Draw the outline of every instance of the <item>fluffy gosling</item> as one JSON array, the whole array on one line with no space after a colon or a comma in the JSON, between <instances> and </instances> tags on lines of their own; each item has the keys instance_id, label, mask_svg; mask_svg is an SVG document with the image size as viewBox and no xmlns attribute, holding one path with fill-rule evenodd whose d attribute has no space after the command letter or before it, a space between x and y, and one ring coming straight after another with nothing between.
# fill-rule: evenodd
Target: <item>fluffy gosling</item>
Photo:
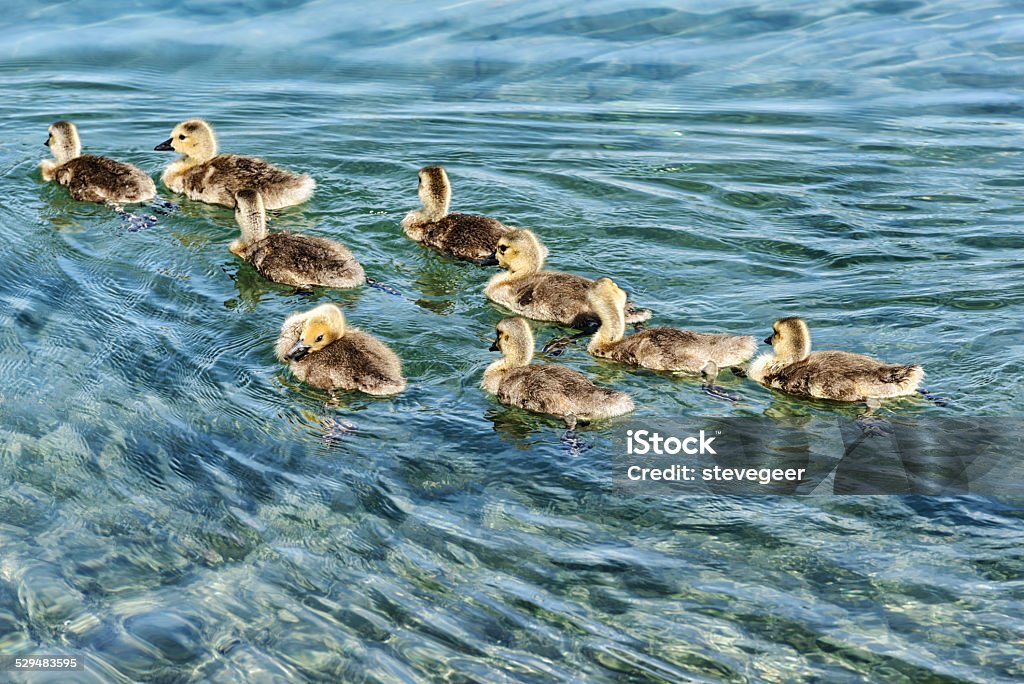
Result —
<instances>
[{"instance_id":1,"label":"fluffy gosling","mask_svg":"<svg viewBox=\"0 0 1024 684\"><path fill-rule=\"evenodd\" d=\"M204 120L194 119L179 123L173 130L170 138L153 148L158 151L175 151L184 155L169 165L161 177L162 183L174 192L186 195L194 200L233 207L238 191L248 188L258 191L263 197L266 208L271 210L303 203L311 197L315 188L315 182L309 175L301 175L278 168L260 158L218 153L217 141L212 127Z\"/></svg>"},{"instance_id":2,"label":"fluffy gosling","mask_svg":"<svg viewBox=\"0 0 1024 684\"><path fill-rule=\"evenodd\" d=\"M319 286L339 288L358 287L366 282L365 271L349 250L338 242L326 238L288 233L269 233L264 202L260 192L250 189L244 189L235 194L235 218L241 230L241 237L230 244L229 250L252 265L264 277L275 282L301 287Z\"/></svg>"},{"instance_id":3,"label":"fluffy gosling","mask_svg":"<svg viewBox=\"0 0 1024 684\"><path fill-rule=\"evenodd\" d=\"M596 385L580 373L564 366L551 364L531 364L534 348L534 339L528 322L519 316L502 320L496 328L497 336L490 350L503 352L503 357L489 365L483 375L482 387L502 403L535 412L563 417L571 425L575 418L585 421L608 418L630 412L634 409L633 400L625 393Z\"/></svg>"},{"instance_id":4,"label":"fluffy gosling","mask_svg":"<svg viewBox=\"0 0 1024 684\"><path fill-rule=\"evenodd\" d=\"M773 346L773 353L764 354L755 359L748 371L748 377L765 386L799 396L847 402L859 402L915 394L924 375L922 367L916 364L900 365L887 364L867 356L841 351L827 351L811 352L811 337L807 324L796 316L775 321L772 334L763 341Z\"/></svg>"},{"instance_id":5,"label":"fluffy gosling","mask_svg":"<svg viewBox=\"0 0 1024 684\"><path fill-rule=\"evenodd\" d=\"M496 253L499 266L507 270L495 274L486 285L485 294L492 301L518 314L536 320L551 321L589 332L595 331L600 324L600 319L588 302L587 293L592 283L591 279L568 273L541 270L548 251L534 233L527 229L516 229L499 238ZM651 318L651 310L637 308L627 301L625 313L625 323L638 323Z\"/></svg>"},{"instance_id":6,"label":"fluffy gosling","mask_svg":"<svg viewBox=\"0 0 1024 684\"><path fill-rule=\"evenodd\" d=\"M151 201L156 195L156 188L152 179L136 166L96 155L82 155L80 138L76 125L67 121L59 121L49 126L49 136L44 144L52 151L53 159L43 160L40 165L43 180L54 181L68 188L69 193L74 200L107 204L119 210L123 204Z\"/></svg>"},{"instance_id":7,"label":"fluffy gosling","mask_svg":"<svg viewBox=\"0 0 1024 684\"><path fill-rule=\"evenodd\" d=\"M587 302L600 318L600 327L588 345L588 352L592 355L654 370L682 371L699 374L711 361L713 366L728 366L743 363L753 356L757 343L754 337L695 332L667 327L648 328L625 338L625 309L628 295L609 278L601 278L593 282L587 294Z\"/></svg>"},{"instance_id":8,"label":"fluffy gosling","mask_svg":"<svg viewBox=\"0 0 1024 684\"><path fill-rule=\"evenodd\" d=\"M494 257L498 239L513 229L496 220L482 215L455 213L449 213L451 198L451 186L445 169L440 166L429 166L421 169L418 174L418 192L423 208L409 212L402 222L405 234L412 239L445 254L482 265L493 265L497 263Z\"/></svg>"},{"instance_id":9,"label":"fluffy gosling","mask_svg":"<svg viewBox=\"0 0 1024 684\"><path fill-rule=\"evenodd\" d=\"M399 357L386 345L373 336L348 326L340 309L332 304L323 304L309 311L296 314L285 320L276 347L277 357L287 365L298 379L314 387L325 390L357 390L368 394L381 396L397 394L407 388Z\"/></svg>"}]
</instances>

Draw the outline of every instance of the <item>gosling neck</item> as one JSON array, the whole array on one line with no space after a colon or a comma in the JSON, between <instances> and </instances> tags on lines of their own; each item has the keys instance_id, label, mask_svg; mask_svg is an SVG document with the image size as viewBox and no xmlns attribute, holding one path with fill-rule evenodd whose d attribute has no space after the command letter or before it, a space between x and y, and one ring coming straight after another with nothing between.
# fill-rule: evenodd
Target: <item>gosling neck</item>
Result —
<instances>
[{"instance_id":1,"label":"gosling neck","mask_svg":"<svg viewBox=\"0 0 1024 684\"><path fill-rule=\"evenodd\" d=\"M623 339L625 332L625 313L623 308L618 306L612 301L605 299L601 300L591 301L591 306L600 319L600 326L589 344L587 349L593 349L618 342Z\"/></svg>"},{"instance_id":2,"label":"gosling neck","mask_svg":"<svg viewBox=\"0 0 1024 684\"><path fill-rule=\"evenodd\" d=\"M777 363L792 364L805 360L810 354L811 346L809 337L804 336L794 342L785 345L785 349L773 349L775 359Z\"/></svg>"},{"instance_id":3,"label":"gosling neck","mask_svg":"<svg viewBox=\"0 0 1024 684\"><path fill-rule=\"evenodd\" d=\"M450 186L446 183L438 180L439 186L429 187L423 187L420 193L420 197L423 207L421 214L423 218L426 222L433 222L438 221L446 216L449 212L451 200L451 191Z\"/></svg>"},{"instance_id":4,"label":"gosling neck","mask_svg":"<svg viewBox=\"0 0 1024 684\"><path fill-rule=\"evenodd\" d=\"M255 208L247 210L238 217L238 222L241 232L241 240L245 246L247 246L264 239L268 236L268 232L265 213Z\"/></svg>"},{"instance_id":5,"label":"gosling neck","mask_svg":"<svg viewBox=\"0 0 1024 684\"><path fill-rule=\"evenodd\" d=\"M73 159L78 158L81 154L81 142L75 137L71 139L62 141L51 148L54 159L57 165L62 165Z\"/></svg>"},{"instance_id":6,"label":"gosling neck","mask_svg":"<svg viewBox=\"0 0 1024 684\"><path fill-rule=\"evenodd\" d=\"M532 361L533 350L528 348L522 349L516 349L506 350L504 357L491 363L484 372L483 383L484 388L493 394L497 392L498 387L505 372L520 367L528 365Z\"/></svg>"}]
</instances>

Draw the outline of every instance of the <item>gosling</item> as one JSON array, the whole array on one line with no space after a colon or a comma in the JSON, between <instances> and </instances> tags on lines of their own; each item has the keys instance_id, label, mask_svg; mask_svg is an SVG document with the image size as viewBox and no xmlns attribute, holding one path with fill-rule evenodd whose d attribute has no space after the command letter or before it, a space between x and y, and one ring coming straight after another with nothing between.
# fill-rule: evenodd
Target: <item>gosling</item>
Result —
<instances>
[{"instance_id":1,"label":"gosling","mask_svg":"<svg viewBox=\"0 0 1024 684\"><path fill-rule=\"evenodd\" d=\"M67 121L59 121L49 126L49 136L44 144L52 151L53 159L42 160L40 167L44 181L55 181L59 184L67 187L72 198L79 201L104 203L120 211L123 204L151 201L156 195L156 188L152 179L136 166L96 155L82 155L80 138L76 125Z\"/></svg>"},{"instance_id":2,"label":"gosling","mask_svg":"<svg viewBox=\"0 0 1024 684\"><path fill-rule=\"evenodd\" d=\"M268 233L265 206L261 193L251 189L244 189L235 194L235 218L241 230L241 237L230 244L229 251L253 265L262 276L272 281L299 287L319 286L349 289L366 283L365 271L349 250L338 242L326 238L287 233Z\"/></svg>"},{"instance_id":3,"label":"gosling","mask_svg":"<svg viewBox=\"0 0 1024 684\"><path fill-rule=\"evenodd\" d=\"M580 373L561 365L531 365L534 348L534 339L528 322L519 316L502 320L496 328L497 336L489 350L502 352L504 357L490 364L483 374L482 388L503 403L538 413L549 414L562 417L571 425L576 418L586 421L608 418L628 413L634 409L633 400L625 393L596 385Z\"/></svg>"},{"instance_id":4,"label":"gosling","mask_svg":"<svg viewBox=\"0 0 1024 684\"><path fill-rule=\"evenodd\" d=\"M773 346L773 353L764 354L755 359L748 371L748 377L765 386L800 396L846 402L859 402L914 394L923 378L924 370L918 364L898 365L887 364L867 356L841 351L827 351L811 352L811 339L808 327L804 321L795 316L775 321L772 334L763 341Z\"/></svg>"},{"instance_id":5,"label":"gosling","mask_svg":"<svg viewBox=\"0 0 1024 684\"><path fill-rule=\"evenodd\" d=\"M757 343L754 337L695 332L667 327L650 328L624 338L627 294L609 278L601 278L593 282L587 294L587 302L600 318L600 327L586 348L591 355L654 370L699 373L707 367L739 365L754 356Z\"/></svg>"},{"instance_id":6,"label":"gosling","mask_svg":"<svg viewBox=\"0 0 1024 684\"><path fill-rule=\"evenodd\" d=\"M162 183L174 192L186 195L194 200L233 207L238 191L248 188L256 189L263 197L266 208L272 210L303 203L311 197L315 188L315 182L309 175L301 175L280 169L259 158L227 154L217 155L217 142L212 127L204 120L194 119L179 123L173 130L170 138L153 148L158 151L176 151L184 156L169 165L161 177Z\"/></svg>"},{"instance_id":7,"label":"gosling","mask_svg":"<svg viewBox=\"0 0 1024 684\"><path fill-rule=\"evenodd\" d=\"M482 265L496 265L494 254L498 239L513 229L496 220L482 215L449 213L451 198L451 186L445 169L440 166L429 166L421 169L418 174L418 193L424 209L409 212L402 222L405 234L412 239L445 254Z\"/></svg>"},{"instance_id":8,"label":"gosling","mask_svg":"<svg viewBox=\"0 0 1024 684\"><path fill-rule=\"evenodd\" d=\"M406 387L406 379L402 376L401 360L390 348L373 336L347 326L341 310L333 304L323 304L309 311L293 315L285 320L276 347L277 357L287 365L298 379L314 387L325 390L356 390L372 395L383 396L401 393Z\"/></svg>"},{"instance_id":9,"label":"gosling","mask_svg":"<svg viewBox=\"0 0 1024 684\"><path fill-rule=\"evenodd\" d=\"M600 319L588 302L587 293L593 281L587 278L562 272L541 270L548 251L534 233L527 229L516 229L498 239L496 254L499 266L505 270L494 275L486 285L485 294L492 301L520 315L537 320L550 321L588 332L595 332L600 325ZM638 323L648 320L652 315L650 310L637 308L627 301L625 312L625 323Z\"/></svg>"}]
</instances>

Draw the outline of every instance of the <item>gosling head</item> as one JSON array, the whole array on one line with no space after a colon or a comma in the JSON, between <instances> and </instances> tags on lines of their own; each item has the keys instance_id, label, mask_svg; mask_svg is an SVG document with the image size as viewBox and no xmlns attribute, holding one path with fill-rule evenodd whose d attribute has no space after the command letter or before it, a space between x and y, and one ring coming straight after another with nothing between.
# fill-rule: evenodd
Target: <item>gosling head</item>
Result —
<instances>
[{"instance_id":1,"label":"gosling head","mask_svg":"<svg viewBox=\"0 0 1024 684\"><path fill-rule=\"evenodd\" d=\"M501 320L496 328L496 337L489 351L501 351L512 366L528 365L532 359L534 344L534 339L528 322L523 317L512 317Z\"/></svg>"},{"instance_id":2,"label":"gosling head","mask_svg":"<svg viewBox=\"0 0 1024 684\"><path fill-rule=\"evenodd\" d=\"M60 121L50 125L48 138L44 144L49 147L58 164L62 164L81 155L81 145L79 136L76 126L68 121Z\"/></svg>"},{"instance_id":3,"label":"gosling head","mask_svg":"<svg viewBox=\"0 0 1024 684\"><path fill-rule=\"evenodd\" d=\"M242 189L235 194L235 218L241 230L241 239L233 242L230 247L231 252L237 253L254 242L264 239L267 235L266 214L262 194L252 189Z\"/></svg>"},{"instance_id":4,"label":"gosling head","mask_svg":"<svg viewBox=\"0 0 1024 684\"><path fill-rule=\"evenodd\" d=\"M324 304L313 309L307 313L298 339L285 356L285 360L299 361L309 354L320 350L345 335L346 328L344 316L339 308L333 304Z\"/></svg>"},{"instance_id":5,"label":"gosling head","mask_svg":"<svg viewBox=\"0 0 1024 684\"><path fill-rule=\"evenodd\" d=\"M433 221L439 220L448 214L451 200L451 186L445 169L440 166L428 166L421 169L418 174L418 194L424 208L424 212L428 220Z\"/></svg>"},{"instance_id":6,"label":"gosling head","mask_svg":"<svg viewBox=\"0 0 1024 684\"><path fill-rule=\"evenodd\" d=\"M803 320L797 317L788 317L776 321L773 326L773 332L763 342L772 345L774 353L777 359L793 362L804 360L811 352L811 339L808 326Z\"/></svg>"},{"instance_id":7,"label":"gosling head","mask_svg":"<svg viewBox=\"0 0 1024 684\"><path fill-rule=\"evenodd\" d=\"M515 229L502 236L497 243L495 255L500 267L515 273L530 273L537 272L542 268L547 255L547 249L532 231L525 229Z\"/></svg>"},{"instance_id":8,"label":"gosling head","mask_svg":"<svg viewBox=\"0 0 1024 684\"><path fill-rule=\"evenodd\" d=\"M175 151L182 154L186 157L194 159L201 163L213 158L217 153L217 143L212 127L205 121L198 119L191 119L178 124L173 130L169 139L153 148L158 151Z\"/></svg>"},{"instance_id":9,"label":"gosling head","mask_svg":"<svg viewBox=\"0 0 1024 684\"><path fill-rule=\"evenodd\" d=\"M626 292L621 288L610 278L603 277L594 281L590 286L587 293L587 300L593 310L600 311L607 309L614 311L624 311L628 297Z\"/></svg>"}]
</instances>

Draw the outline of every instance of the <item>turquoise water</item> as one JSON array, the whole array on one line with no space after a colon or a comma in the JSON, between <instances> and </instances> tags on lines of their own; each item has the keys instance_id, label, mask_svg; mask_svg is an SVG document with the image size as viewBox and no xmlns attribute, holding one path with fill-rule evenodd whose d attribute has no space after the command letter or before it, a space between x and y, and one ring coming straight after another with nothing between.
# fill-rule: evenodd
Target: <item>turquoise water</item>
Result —
<instances>
[{"instance_id":1,"label":"turquoise water","mask_svg":"<svg viewBox=\"0 0 1024 684\"><path fill-rule=\"evenodd\" d=\"M929 388L951 399L945 408L916 398L884 407L882 416L1020 415L1024 362L1024 240L1021 236L1024 10L1010 2L719 3L593 2L302 4L266 1L243 8L230 5L114 2L8 6L0 35L0 264L0 653L73 653L89 658L77 681L655 681L1000 682L1024 678L1024 525L1020 507L977 497L776 498L615 496L610 490L609 456L600 446L574 456L558 422L503 408L478 389L498 311L481 294L490 272L427 252L403 237L398 222L416 203L416 169L431 162L447 165L454 187L454 207L534 228L548 241L551 268L617 277L660 323L765 336L779 315L803 315L817 343L925 365ZM339 238L401 298L373 289L305 295L263 281L226 251L237 231L230 211L162 194L182 205L146 232L130 232L107 208L76 203L37 176L46 126L63 117L78 123L86 150L134 162L156 176L171 157L151 150L178 121L196 115L212 121L226 151L255 154L314 175L320 186L312 202L274 214L272 226ZM351 322L390 342L403 359L411 387L395 399L327 395L299 385L277 364L271 347L284 316L327 300L342 303ZM719 382L744 398L735 405L704 395L697 383L595 361L577 346L561 361L634 396L639 416L853 415L857 410L788 399L726 374ZM615 427L605 423L579 433L598 446ZM562 331L537 324L540 342Z\"/></svg>"}]
</instances>

